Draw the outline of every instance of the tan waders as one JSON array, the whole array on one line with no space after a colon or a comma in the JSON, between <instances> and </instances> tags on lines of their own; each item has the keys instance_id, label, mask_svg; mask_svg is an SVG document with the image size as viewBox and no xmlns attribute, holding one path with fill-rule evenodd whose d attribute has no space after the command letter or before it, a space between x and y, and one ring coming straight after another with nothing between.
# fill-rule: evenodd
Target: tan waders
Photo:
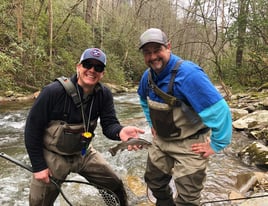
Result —
<instances>
[{"instance_id":1,"label":"tan waders","mask_svg":"<svg viewBox=\"0 0 268 206\"><path fill-rule=\"evenodd\" d=\"M194 143L204 142L209 135L209 132L204 134L191 136L191 138L187 138L183 140L169 141L165 141L160 138L154 138L153 146L149 148L148 162L145 175L145 181L153 193L154 197L157 199L156 206L196 206L200 204L200 195L206 175L205 170L207 165L208 159L203 158L201 155L196 154L191 151L191 145ZM173 176L178 194L177 198L173 201L172 191L168 184Z\"/></svg>"}]
</instances>

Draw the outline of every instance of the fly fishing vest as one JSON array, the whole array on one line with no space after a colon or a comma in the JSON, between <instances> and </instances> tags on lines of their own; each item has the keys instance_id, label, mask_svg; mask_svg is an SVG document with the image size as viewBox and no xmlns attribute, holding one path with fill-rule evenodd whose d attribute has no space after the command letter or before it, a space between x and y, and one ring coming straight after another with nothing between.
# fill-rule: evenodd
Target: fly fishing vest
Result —
<instances>
[{"instance_id":1,"label":"fly fishing vest","mask_svg":"<svg viewBox=\"0 0 268 206\"><path fill-rule=\"evenodd\" d=\"M147 100L151 119L153 127L156 131L158 136L168 141L177 140L188 138L198 134L202 134L210 130L203 124L201 119L195 111L188 105L181 100L176 98L173 94L173 86L175 77L181 64L184 60L179 60L176 64L172 70L171 78L168 87L168 93L163 92L154 82L152 78L151 70L148 71L148 82L149 86L157 95L163 99L164 103L157 102L150 99L148 95Z\"/></svg>"},{"instance_id":2,"label":"fly fishing vest","mask_svg":"<svg viewBox=\"0 0 268 206\"><path fill-rule=\"evenodd\" d=\"M49 122L48 126L45 131L44 138L44 144L45 148L53 152L63 155L70 155L81 154L81 152L88 147L94 135L93 131L94 131L97 125L97 119L89 122L90 127L90 134L93 135L86 139L82 134L85 132L84 123L78 124L69 124L65 121L61 120L53 120ZM75 87L69 78L64 77L60 77L56 79L62 84L65 89L67 94L71 97L76 106L79 107L83 106L78 95ZM66 103L67 100L65 100L64 111L64 120L67 120L68 114Z\"/></svg>"}]
</instances>

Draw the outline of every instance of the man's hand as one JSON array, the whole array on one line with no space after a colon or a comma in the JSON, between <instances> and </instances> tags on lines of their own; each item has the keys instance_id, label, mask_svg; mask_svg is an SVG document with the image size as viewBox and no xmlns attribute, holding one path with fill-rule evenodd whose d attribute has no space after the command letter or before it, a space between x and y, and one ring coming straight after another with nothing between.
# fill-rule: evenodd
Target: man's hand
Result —
<instances>
[{"instance_id":1,"label":"man's hand","mask_svg":"<svg viewBox=\"0 0 268 206\"><path fill-rule=\"evenodd\" d=\"M205 158L209 157L210 155L215 154L215 153L212 148L211 149L210 143L208 140L207 142L201 143L192 144L191 147L192 151L198 154L199 154Z\"/></svg>"},{"instance_id":2,"label":"man's hand","mask_svg":"<svg viewBox=\"0 0 268 206\"><path fill-rule=\"evenodd\" d=\"M35 172L34 174L34 178L37 180L41 181L45 183L49 183L50 181L49 177L52 176L52 175L49 169L48 168L39 172Z\"/></svg>"},{"instance_id":3,"label":"man's hand","mask_svg":"<svg viewBox=\"0 0 268 206\"><path fill-rule=\"evenodd\" d=\"M122 141L126 141L130 138L139 138L139 134L144 134L145 132L145 131L134 126L126 126L124 127L123 127L119 134L119 136Z\"/></svg>"},{"instance_id":4,"label":"man's hand","mask_svg":"<svg viewBox=\"0 0 268 206\"><path fill-rule=\"evenodd\" d=\"M139 138L139 134L144 134L145 132L145 131L134 126L125 126L127 127L123 127L119 134L119 136L122 141L126 141L130 138ZM138 146L134 145L134 146L129 145L128 148L129 152L130 151L134 149L134 150L143 149L137 145Z\"/></svg>"}]
</instances>

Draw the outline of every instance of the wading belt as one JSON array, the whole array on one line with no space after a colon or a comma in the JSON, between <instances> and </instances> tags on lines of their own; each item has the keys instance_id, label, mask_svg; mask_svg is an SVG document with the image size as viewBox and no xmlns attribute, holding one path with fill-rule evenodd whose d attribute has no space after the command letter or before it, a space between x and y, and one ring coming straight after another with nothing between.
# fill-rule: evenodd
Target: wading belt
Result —
<instances>
[{"instance_id":1,"label":"wading belt","mask_svg":"<svg viewBox=\"0 0 268 206\"><path fill-rule=\"evenodd\" d=\"M153 80L152 77L151 70L148 71L148 77L149 85L156 94L163 99L165 103L171 106L181 106L182 102L174 96L172 96L173 94L173 88L174 80L178 71L178 70L180 66L183 61L184 60L178 60L176 64L172 70L171 78L168 87L168 91L167 93L163 92L160 88L159 89Z\"/></svg>"}]
</instances>

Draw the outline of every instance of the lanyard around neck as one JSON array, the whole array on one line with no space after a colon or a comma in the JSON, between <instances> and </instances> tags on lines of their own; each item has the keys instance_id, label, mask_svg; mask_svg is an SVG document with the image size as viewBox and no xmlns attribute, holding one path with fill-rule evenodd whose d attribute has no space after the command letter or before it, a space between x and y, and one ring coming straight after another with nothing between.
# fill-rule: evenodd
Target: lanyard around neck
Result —
<instances>
[{"instance_id":1,"label":"lanyard around neck","mask_svg":"<svg viewBox=\"0 0 268 206\"><path fill-rule=\"evenodd\" d=\"M94 95L91 101L90 108L88 116L88 121L86 122L84 107L81 97L79 89L77 85L76 84L77 91L80 101L80 105L82 118L84 127L84 132L87 133L89 132L90 116L91 118L92 109L94 101Z\"/></svg>"}]
</instances>

